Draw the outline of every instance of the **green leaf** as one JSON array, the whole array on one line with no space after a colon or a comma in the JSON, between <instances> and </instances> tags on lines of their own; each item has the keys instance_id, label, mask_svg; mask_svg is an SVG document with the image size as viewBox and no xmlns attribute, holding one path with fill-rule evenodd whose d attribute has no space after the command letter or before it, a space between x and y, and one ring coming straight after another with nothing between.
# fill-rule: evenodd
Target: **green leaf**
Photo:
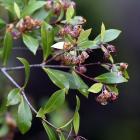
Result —
<instances>
[{"instance_id":1,"label":"green leaf","mask_svg":"<svg viewBox=\"0 0 140 140\"><path fill-rule=\"evenodd\" d=\"M89 49L87 48L92 49L96 49L101 48L99 46L94 43L94 41L87 40L83 42L78 45L80 48L78 49Z\"/></svg>"},{"instance_id":2,"label":"green leaf","mask_svg":"<svg viewBox=\"0 0 140 140\"><path fill-rule=\"evenodd\" d=\"M45 118L45 114L43 108L40 108L38 112L37 113L36 117L41 118Z\"/></svg>"},{"instance_id":3,"label":"green leaf","mask_svg":"<svg viewBox=\"0 0 140 140\"><path fill-rule=\"evenodd\" d=\"M85 23L85 19L83 17L79 16L74 16L74 18L70 20L70 24L74 26L75 25L81 25ZM65 23L65 22L64 21L64 23Z\"/></svg>"},{"instance_id":4,"label":"green leaf","mask_svg":"<svg viewBox=\"0 0 140 140\"><path fill-rule=\"evenodd\" d=\"M102 23L101 30L101 41L103 42L106 30L105 27L104 23Z\"/></svg>"},{"instance_id":5,"label":"green leaf","mask_svg":"<svg viewBox=\"0 0 140 140\"><path fill-rule=\"evenodd\" d=\"M104 37L103 43L104 41L105 43L110 42L116 39L117 37L118 39L118 37L121 33L121 31L119 30L113 29L109 29L111 30L106 30Z\"/></svg>"},{"instance_id":6,"label":"green leaf","mask_svg":"<svg viewBox=\"0 0 140 140\"><path fill-rule=\"evenodd\" d=\"M75 10L74 10L73 6L70 6L67 10L66 15L66 19L68 23L72 18L74 15Z\"/></svg>"},{"instance_id":7,"label":"green leaf","mask_svg":"<svg viewBox=\"0 0 140 140\"><path fill-rule=\"evenodd\" d=\"M76 86L80 93L84 95L86 97L88 97L89 92L88 91L88 87L80 77L81 76L77 75L74 71L72 72L74 80L73 82L75 82Z\"/></svg>"},{"instance_id":8,"label":"green leaf","mask_svg":"<svg viewBox=\"0 0 140 140\"><path fill-rule=\"evenodd\" d=\"M80 122L80 117L78 112L75 112L73 120L73 124L75 133L77 135L79 130Z\"/></svg>"},{"instance_id":9,"label":"green leaf","mask_svg":"<svg viewBox=\"0 0 140 140\"><path fill-rule=\"evenodd\" d=\"M20 94L20 90L18 88L14 88L16 89L11 90L9 94L8 93L7 106L14 105L18 104L19 103L21 98L19 97L21 97Z\"/></svg>"},{"instance_id":10,"label":"green leaf","mask_svg":"<svg viewBox=\"0 0 140 140\"><path fill-rule=\"evenodd\" d=\"M83 30L80 34L79 38L78 39L78 44L79 46L82 42L86 41L91 33L92 29L87 29L89 30Z\"/></svg>"},{"instance_id":11,"label":"green leaf","mask_svg":"<svg viewBox=\"0 0 140 140\"><path fill-rule=\"evenodd\" d=\"M29 105L27 104L23 98L22 98L21 102L18 108L18 112L17 123L18 127L22 134L25 134L30 128L31 127L32 115Z\"/></svg>"},{"instance_id":12,"label":"green leaf","mask_svg":"<svg viewBox=\"0 0 140 140\"><path fill-rule=\"evenodd\" d=\"M6 24L4 20L0 18L0 29L3 28Z\"/></svg>"},{"instance_id":13,"label":"green leaf","mask_svg":"<svg viewBox=\"0 0 140 140\"><path fill-rule=\"evenodd\" d=\"M59 136L59 140L66 140L62 132L61 132Z\"/></svg>"},{"instance_id":14,"label":"green leaf","mask_svg":"<svg viewBox=\"0 0 140 140\"><path fill-rule=\"evenodd\" d=\"M49 77L55 85L62 89L65 88L65 89L69 89L69 82L67 78L66 78L64 74L61 73L61 71L52 69L48 69L44 68L44 70L48 75Z\"/></svg>"},{"instance_id":15,"label":"green leaf","mask_svg":"<svg viewBox=\"0 0 140 140\"><path fill-rule=\"evenodd\" d=\"M3 55L3 59L4 65L6 65L9 58L10 57L13 45L13 43L12 34L10 32L6 32L4 39L4 46Z\"/></svg>"},{"instance_id":16,"label":"green leaf","mask_svg":"<svg viewBox=\"0 0 140 140\"><path fill-rule=\"evenodd\" d=\"M80 108L80 100L78 96L76 96L76 102L77 100L76 108L75 112L78 112Z\"/></svg>"},{"instance_id":17,"label":"green leaf","mask_svg":"<svg viewBox=\"0 0 140 140\"><path fill-rule=\"evenodd\" d=\"M120 30L112 29L108 29L110 30L106 30L105 32L103 41L101 39L101 34L95 38L94 42L97 44L101 44L103 42L103 43L107 43L112 41L118 38L118 37L121 33L121 31Z\"/></svg>"},{"instance_id":18,"label":"green leaf","mask_svg":"<svg viewBox=\"0 0 140 140\"><path fill-rule=\"evenodd\" d=\"M24 65L25 71L25 82L23 87L25 88L29 80L30 74L30 65L26 59L22 58L16 58Z\"/></svg>"},{"instance_id":19,"label":"green leaf","mask_svg":"<svg viewBox=\"0 0 140 140\"><path fill-rule=\"evenodd\" d=\"M124 70L123 75L125 78L129 80L130 78L129 74L128 74L127 70Z\"/></svg>"},{"instance_id":20,"label":"green leaf","mask_svg":"<svg viewBox=\"0 0 140 140\"><path fill-rule=\"evenodd\" d=\"M94 93L98 93L102 90L103 84L101 83L97 83L95 84L88 89L88 91Z\"/></svg>"},{"instance_id":21,"label":"green leaf","mask_svg":"<svg viewBox=\"0 0 140 140\"><path fill-rule=\"evenodd\" d=\"M34 13L32 16L33 19L35 19L43 21L44 20L49 16L50 12L51 11L46 12L46 9L43 7L41 8L35 12Z\"/></svg>"},{"instance_id":22,"label":"green leaf","mask_svg":"<svg viewBox=\"0 0 140 140\"><path fill-rule=\"evenodd\" d=\"M28 35L24 34L23 35L23 41L24 43L30 51L34 54L36 54L36 52L39 46L39 44L38 40Z\"/></svg>"},{"instance_id":23,"label":"green leaf","mask_svg":"<svg viewBox=\"0 0 140 140\"><path fill-rule=\"evenodd\" d=\"M117 84L126 82L129 81L122 76L117 74L119 73L116 72L108 72L110 73L106 73L99 76L94 79L97 80L99 82L109 84Z\"/></svg>"},{"instance_id":24,"label":"green leaf","mask_svg":"<svg viewBox=\"0 0 140 140\"><path fill-rule=\"evenodd\" d=\"M78 134L80 123L80 117L78 112L80 108L80 100L78 96L76 96L76 102L77 100L75 112L74 114L73 121L74 130L76 135Z\"/></svg>"},{"instance_id":25,"label":"green leaf","mask_svg":"<svg viewBox=\"0 0 140 140\"><path fill-rule=\"evenodd\" d=\"M14 9L16 14L19 19L20 17L20 9L17 3L15 1L14 3Z\"/></svg>"},{"instance_id":26,"label":"green leaf","mask_svg":"<svg viewBox=\"0 0 140 140\"><path fill-rule=\"evenodd\" d=\"M44 114L49 113L54 111L60 107L61 107L65 100L65 92L67 92L63 89L64 90L59 90L54 93L47 102L43 110L44 110Z\"/></svg>"},{"instance_id":27,"label":"green leaf","mask_svg":"<svg viewBox=\"0 0 140 140\"><path fill-rule=\"evenodd\" d=\"M31 2L23 9L22 16L23 17L32 15L33 13L42 7L47 3L43 1L34 1L32 2Z\"/></svg>"},{"instance_id":28,"label":"green leaf","mask_svg":"<svg viewBox=\"0 0 140 140\"><path fill-rule=\"evenodd\" d=\"M46 132L48 136L49 140L57 140L56 134L55 133L52 129L52 128L48 126L45 122L42 122Z\"/></svg>"},{"instance_id":29,"label":"green leaf","mask_svg":"<svg viewBox=\"0 0 140 140\"><path fill-rule=\"evenodd\" d=\"M67 123L60 127L58 128L62 129L65 128L71 124L73 120L73 119L74 118L70 119Z\"/></svg>"},{"instance_id":30,"label":"green leaf","mask_svg":"<svg viewBox=\"0 0 140 140\"><path fill-rule=\"evenodd\" d=\"M41 34L42 42L43 56L45 61L51 53L51 46L53 45L54 39L54 31L52 27L53 26L51 26L44 22L41 27Z\"/></svg>"},{"instance_id":31,"label":"green leaf","mask_svg":"<svg viewBox=\"0 0 140 140\"><path fill-rule=\"evenodd\" d=\"M89 88L85 82L74 72L72 74L70 73L57 70L52 70L56 72L57 72L55 76L56 76L58 72L60 74L66 77L63 79L63 80L66 79L68 81L66 82L65 80L65 83L69 82L69 88L71 89L78 90L80 90L78 91L86 97L88 97L89 91L88 93L88 88ZM55 79L54 82L56 85ZM62 77L61 80L62 81ZM63 85L62 87L64 87Z\"/></svg>"}]
</instances>

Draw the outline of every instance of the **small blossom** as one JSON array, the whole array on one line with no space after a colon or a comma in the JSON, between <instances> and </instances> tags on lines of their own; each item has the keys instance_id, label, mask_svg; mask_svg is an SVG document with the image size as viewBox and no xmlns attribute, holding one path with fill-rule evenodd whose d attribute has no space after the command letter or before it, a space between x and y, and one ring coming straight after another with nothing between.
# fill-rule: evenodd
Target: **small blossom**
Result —
<instances>
[{"instance_id":1,"label":"small blossom","mask_svg":"<svg viewBox=\"0 0 140 140\"><path fill-rule=\"evenodd\" d=\"M120 63L120 69L123 71L127 69L128 68L128 64L126 63Z\"/></svg>"},{"instance_id":2,"label":"small blossom","mask_svg":"<svg viewBox=\"0 0 140 140\"><path fill-rule=\"evenodd\" d=\"M75 69L81 73L86 73L87 69L85 66L80 66Z\"/></svg>"}]
</instances>

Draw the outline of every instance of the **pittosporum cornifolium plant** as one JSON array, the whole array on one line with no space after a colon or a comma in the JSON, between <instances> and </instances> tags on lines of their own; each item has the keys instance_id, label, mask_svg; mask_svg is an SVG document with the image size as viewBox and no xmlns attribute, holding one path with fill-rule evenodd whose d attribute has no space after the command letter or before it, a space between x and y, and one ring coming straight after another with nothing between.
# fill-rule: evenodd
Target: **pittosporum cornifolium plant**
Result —
<instances>
[{"instance_id":1,"label":"pittosporum cornifolium plant","mask_svg":"<svg viewBox=\"0 0 140 140\"><path fill-rule=\"evenodd\" d=\"M6 116L6 123L10 128L15 129L17 126L23 135L29 130L32 124L32 112L38 118L40 119L50 140L57 140L55 139L66 140L72 139L77 140L85 140L85 138L79 135L80 117L79 113L80 105L80 100L77 94L75 95L76 103L75 111L72 118L62 126L58 127L48 121L46 117L52 112L53 112L60 108L65 103L65 98L71 89L77 90L81 94L87 98L89 94L97 93L96 101L102 105L106 105L111 102L116 100L119 94L118 92L117 85L128 81L129 77L127 71L128 63L115 63L113 57L116 52L116 47L110 44L115 39L120 35L121 31L114 29L106 29L104 24L102 23L100 34L94 39L90 40L89 37L93 29L84 29L83 26L86 22L84 18L75 14L75 9L76 5L75 2L68 0L17 0L0 0L0 5L4 7L9 16L9 20L0 19L0 30L3 32L1 36L1 44L0 53L3 64L0 69L3 74L13 83L14 88L9 93L7 99L7 107L15 105L18 107L16 123L10 116ZM42 72L46 73L54 85L61 89L54 91L48 101L38 110L35 109L27 97L24 90L28 83L30 75L30 68L42 68ZM22 40L26 48L35 55L38 49L41 49L42 53L42 62L39 64L31 64L24 58L18 57L17 59L24 65L20 66L6 67L7 63L14 48L16 49L14 45L18 40ZM21 86L11 77L8 71L15 71L19 69L25 69L25 83ZM104 62L88 63L87 65L86 60L90 57L91 51L93 54L95 49L100 49L103 53L103 58ZM86 73L92 65L103 67L107 72L93 78ZM94 83L89 87L81 78L86 78ZM59 65L51 65L51 61L56 61ZM61 68L68 71L64 71L60 70ZM22 49L20 46L18 49Z\"/></svg>"}]
</instances>

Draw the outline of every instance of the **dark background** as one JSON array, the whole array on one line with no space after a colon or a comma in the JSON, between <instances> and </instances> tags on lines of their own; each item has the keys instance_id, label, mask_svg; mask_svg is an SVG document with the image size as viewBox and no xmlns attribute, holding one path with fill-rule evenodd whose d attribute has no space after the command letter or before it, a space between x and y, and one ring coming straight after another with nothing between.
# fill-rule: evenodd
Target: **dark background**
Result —
<instances>
[{"instance_id":1,"label":"dark background","mask_svg":"<svg viewBox=\"0 0 140 140\"><path fill-rule=\"evenodd\" d=\"M140 62L140 39L139 35L140 29L140 1L136 0L76 0L77 4L77 14L85 17L88 21L85 28L93 28L93 39L100 31L100 26L103 21L107 28L115 28L119 29L123 31L119 39L114 42L118 49L118 53L116 59L117 62L125 62L129 63L129 71L131 79L128 84L120 85L120 97L116 103L110 104L106 106L102 106L95 102L95 96L91 94L88 100L81 96L81 108L80 112L81 114L81 118L80 135L84 136L89 140L140 140L140 108L139 110L140 102L140 92L139 94L140 82L139 84L140 77L139 73L140 69L139 60ZM41 70L33 70L30 82L27 89L26 89L30 96L34 98L35 102L42 99L47 97L50 93L54 92L54 88L55 88ZM43 129L40 123L37 119L34 119L33 125L30 132L25 135L22 135L18 133L16 135L15 140L43 140L47 139ZM27 52L19 52L17 53L27 57L30 61L35 63L40 62L40 53L38 53L38 57L32 60ZM74 99L73 94L67 97L70 104L71 104L70 108L73 109L74 105ZM89 72L94 74L100 72L93 68ZM92 55L93 60L98 56ZM37 108L40 105L35 103Z\"/></svg>"}]
</instances>

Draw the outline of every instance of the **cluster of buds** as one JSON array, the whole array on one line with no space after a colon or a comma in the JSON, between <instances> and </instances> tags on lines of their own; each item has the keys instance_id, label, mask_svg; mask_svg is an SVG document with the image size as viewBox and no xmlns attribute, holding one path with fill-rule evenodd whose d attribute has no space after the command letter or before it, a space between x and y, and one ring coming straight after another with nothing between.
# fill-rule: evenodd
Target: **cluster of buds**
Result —
<instances>
[{"instance_id":1,"label":"cluster of buds","mask_svg":"<svg viewBox=\"0 0 140 140\"><path fill-rule=\"evenodd\" d=\"M82 53L77 56L76 55L72 55L69 53L64 54L62 61L64 64L69 65L79 65L85 62L86 59L90 57L89 56L87 52L85 51L82 52Z\"/></svg>"},{"instance_id":2,"label":"cluster of buds","mask_svg":"<svg viewBox=\"0 0 140 140\"><path fill-rule=\"evenodd\" d=\"M68 35L69 35L74 38L77 38L80 34L82 30L82 26L81 25L77 25L73 26L71 25L67 25L65 26L59 31L59 35L63 37L63 36Z\"/></svg>"},{"instance_id":3,"label":"cluster of buds","mask_svg":"<svg viewBox=\"0 0 140 140\"><path fill-rule=\"evenodd\" d=\"M20 21L17 25L18 26L16 26L19 31L19 32L23 33L21 32L29 31L33 29L36 29L40 28L40 27L42 23L42 21L31 18L30 16L27 16L23 19L25 20Z\"/></svg>"},{"instance_id":4,"label":"cluster of buds","mask_svg":"<svg viewBox=\"0 0 140 140\"><path fill-rule=\"evenodd\" d=\"M75 7L76 6L75 2L68 0L61 0L57 1L53 0L48 0L46 4L46 9L49 10L53 10L56 15L60 15L61 11L62 8L65 12L69 7Z\"/></svg>"},{"instance_id":5,"label":"cluster of buds","mask_svg":"<svg viewBox=\"0 0 140 140\"><path fill-rule=\"evenodd\" d=\"M54 59L57 61L61 61L62 64L69 65L79 65L85 62L85 60L89 58L89 54L85 51L81 52L82 53L78 55L74 53L76 52L73 50L74 51L66 52L65 53L65 54L58 56ZM85 69L84 71L86 71ZM84 73L83 71L82 73Z\"/></svg>"},{"instance_id":6,"label":"cluster of buds","mask_svg":"<svg viewBox=\"0 0 140 140\"><path fill-rule=\"evenodd\" d=\"M76 69L79 73L83 74L87 72L87 68L84 66L80 66L76 67Z\"/></svg>"},{"instance_id":7,"label":"cluster of buds","mask_svg":"<svg viewBox=\"0 0 140 140\"><path fill-rule=\"evenodd\" d=\"M126 70L127 70L128 66L128 64L126 63L122 63L118 64L120 65L120 71L122 71L122 72Z\"/></svg>"},{"instance_id":8,"label":"cluster of buds","mask_svg":"<svg viewBox=\"0 0 140 140\"><path fill-rule=\"evenodd\" d=\"M34 19L29 16L26 16L26 17L15 25L13 24L9 24L7 27L7 31L11 32L13 36L14 40L15 39L19 38L21 34L27 31L32 31L33 29L37 29L41 27L42 21Z\"/></svg>"},{"instance_id":9,"label":"cluster of buds","mask_svg":"<svg viewBox=\"0 0 140 140\"><path fill-rule=\"evenodd\" d=\"M109 59L111 54L117 53L116 52L116 47L112 45L109 45L109 43L106 47L102 45L101 47L104 53L105 59Z\"/></svg>"},{"instance_id":10,"label":"cluster of buds","mask_svg":"<svg viewBox=\"0 0 140 140\"><path fill-rule=\"evenodd\" d=\"M65 42L63 47L64 51L68 51L71 50L74 46L69 42Z\"/></svg>"},{"instance_id":11,"label":"cluster of buds","mask_svg":"<svg viewBox=\"0 0 140 140\"><path fill-rule=\"evenodd\" d=\"M117 93L111 92L105 89L96 99L96 101L100 103L102 105L107 105L108 103L109 102L114 101L119 97L115 94Z\"/></svg>"}]
</instances>

